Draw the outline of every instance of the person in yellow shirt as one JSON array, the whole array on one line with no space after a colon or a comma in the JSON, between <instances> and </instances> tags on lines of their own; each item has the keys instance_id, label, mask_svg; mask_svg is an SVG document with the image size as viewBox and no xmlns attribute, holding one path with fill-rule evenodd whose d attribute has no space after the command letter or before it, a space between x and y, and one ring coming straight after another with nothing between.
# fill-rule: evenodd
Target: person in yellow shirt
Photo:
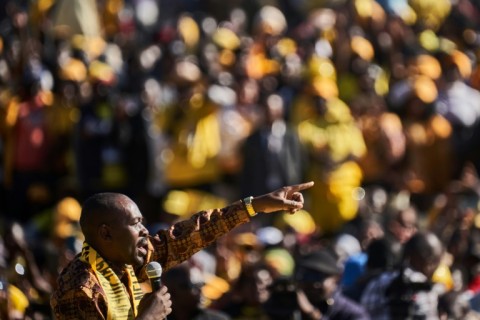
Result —
<instances>
[{"instance_id":1,"label":"person in yellow shirt","mask_svg":"<svg viewBox=\"0 0 480 320\"><path fill-rule=\"evenodd\" d=\"M343 101L338 98L338 89L334 81L326 78L313 82L313 93L310 97L310 105L304 106L313 111L313 116L302 121L297 125L300 139L307 149L310 159L308 174L309 179L315 180L316 184L311 190L311 197L316 200L311 203L311 214L322 232L326 234L332 234L339 230L346 222L351 220L356 216L358 208L358 201L355 196L356 188L360 187L362 179L362 172L356 160L366 152L365 143L361 132L356 125L348 107Z\"/></svg>"}]
</instances>

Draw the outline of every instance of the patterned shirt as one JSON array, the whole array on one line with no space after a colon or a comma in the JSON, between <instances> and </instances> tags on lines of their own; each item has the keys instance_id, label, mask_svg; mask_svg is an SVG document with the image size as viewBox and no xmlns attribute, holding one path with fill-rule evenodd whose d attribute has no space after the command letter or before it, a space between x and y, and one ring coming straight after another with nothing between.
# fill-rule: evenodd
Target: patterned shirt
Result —
<instances>
[{"instance_id":1,"label":"patterned shirt","mask_svg":"<svg viewBox=\"0 0 480 320\"><path fill-rule=\"evenodd\" d=\"M193 215L190 219L179 222L173 225L167 230L162 230L153 236L149 237L151 250L145 263L136 273L138 280L142 282L148 279L145 272L145 267L147 263L154 260L159 262L166 271L191 257L195 253L209 245L235 227L249 221L250 219L241 202L238 201L224 208L202 211ZM81 261L78 255L61 273L58 280L58 286L51 299L51 305L56 319L106 319L108 307L107 298L94 272L89 265Z\"/></svg>"}]
</instances>

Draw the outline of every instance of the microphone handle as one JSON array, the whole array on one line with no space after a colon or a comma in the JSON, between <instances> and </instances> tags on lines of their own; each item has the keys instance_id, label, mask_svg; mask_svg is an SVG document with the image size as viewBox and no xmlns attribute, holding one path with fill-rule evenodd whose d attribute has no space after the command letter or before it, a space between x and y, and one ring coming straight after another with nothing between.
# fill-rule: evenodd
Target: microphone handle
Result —
<instances>
[{"instance_id":1,"label":"microphone handle","mask_svg":"<svg viewBox=\"0 0 480 320\"><path fill-rule=\"evenodd\" d=\"M150 281L151 282L152 292L160 290L160 289L162 285L160 276L156 278L151 278ZM164 319L164 320L168 320L166 316Z\"/></svg>"},{"instance_id":2,"label":"microphone handle","mask_svg":"<svg viewBox=\"0 0 480 320\"><path fill-rule=\"evenodd\" d=\"M155 278L151 278L151 283L152 291L156 291L160 290L161 286L162 286L161 279L162 278L159 277Z\"/></svg>"}]
</instances>

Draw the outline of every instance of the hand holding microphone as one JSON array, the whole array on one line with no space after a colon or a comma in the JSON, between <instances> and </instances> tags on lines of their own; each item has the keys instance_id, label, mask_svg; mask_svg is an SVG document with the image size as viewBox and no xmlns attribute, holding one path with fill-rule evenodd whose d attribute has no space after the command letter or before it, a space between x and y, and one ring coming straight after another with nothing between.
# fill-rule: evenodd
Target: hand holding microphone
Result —
<instances>
[{"instance_id":1,"label":"hand holding microphone","mask_svg":"<svg viewBox=\"0 0 480 320\"><path fill-rule=\"evenodd\" d=\"M172 309L171 308L172 304L170 294L167 287L162 285L161 281L162 269L161 265L157 262L153 261L146 265L146 272L151 284L152 292L145 295L140 304L137 319L146 319L151 320L163 319L167 320L167 315L171 313Z\"/></svg>"},{"instance_id":2,"label":"hand holding microphone","mask_svg":"<svg viewBox=\"0 0 480 320\"><path fill-rule=\"evenodd\" d=\"M162 285L161 282L162 269L161 264L155 261L151 261L153 262L148 263L146 267L146 271L147 275L150 280L152 289L152 291L159 291Z\"/></svg>"}]
</instances>

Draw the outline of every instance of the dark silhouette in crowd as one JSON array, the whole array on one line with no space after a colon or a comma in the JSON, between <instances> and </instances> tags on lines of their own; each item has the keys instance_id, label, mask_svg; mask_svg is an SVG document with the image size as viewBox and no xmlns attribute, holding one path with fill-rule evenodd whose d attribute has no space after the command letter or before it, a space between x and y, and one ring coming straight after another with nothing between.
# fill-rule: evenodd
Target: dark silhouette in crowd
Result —
<instances>
[{"instance_id":1,"label":"dark silhouette in crowd","mask_svg":"<svg viewBox=\"0 0 480 320\"><path fill-rule=\"evenodd\" d=\"M374 279L382 273L393 269L396 261L395 260L394 249L391 248L391 242L383 238L373 240L367 248L366 252L367 256L367 261L365 265L365 268L361 274L352 285L342 288L342 292L351 299L359 303L362 295L369 282Z\"/></svg>"},{"instance_id":2,"label":"dark silhouette in crowd","mask_svg":"<svg viewBox=\"0 0 480 320\"><path fill-rule=\"evenodd\" d=\"M361 297L361 302L373 319L406 319L410 317L420 317L428 319L438 319L438 297L442 292L438 291L432 281L432 276L439 265L444 254L444 248L438 237L431 233L418 232L405 244L402 262L400 266L394 271L387 271L382 273L375 279L371 280Z\"/></svg>"},{"instance_id":3,"label":"dark silhouette in crowd","mask_svg":"<svg viewBox=\"0 0 480 320\"><path fill-rule=\"evenodd\" d=\"M256 264L244 267L230 290L220 297L211 307L226 313L233 319L246 319L250 318L259 319L268 319L266 314L262 306L268 300L270 293L268 288L272 284L273 278L272 270L268 266L261 264Z\"/></svg>"},{"instance_id":4,"label":"dark silhouette in crowd","mask_svg":"<svg viewBox=\"0 0 480 320\"><path fill-rule=\"evenodd\" d=\"M171 296L172 304L172 312L168 317L168 319L179 320L227 320L231 318L223 313L202 306L202 288L204 284L201 273L197 268L197 276L191 275L191 268L188 264L184 263L171 269L163 276L163 282L168 289Z\"/></svg>"},{"instance_id":5,"label":"dark silhouette in crowd","mask_svg":"<svg viewBox=\"0 0 480 320\"><path fill-rule=\"evenodd\" d=\"M295 184L301 182L305 174L306 163L305 152L300 142L297 134L285 119L285 102L282 97L276 94L271 94L266 97L261 105L263 120L261 125L245 140L242 150L243 158L243 165L240 175L240 188L242 195L253 194L263 194L267 190L275 189L283 185Z\"/></svg>"},{"instance_id":6,"label":"dark silhouette in crowd","mask_svg":"<svg viewBox=\"0 0 480 320\"><path fill-rule=\"evenodd\" d=\"M362 306L345 296L341 291L339 283L343 269L336 257L334 253L326 249L319 249L299 258L294 276L290 279L284 278L277 279L271 286L271 297L264 303L264 308L271 319L370 319L369 315Z\"/></svg>"},{"instance_id":7,"label":"dark silhouette in crowd","mask_svg":"<svg viewBox=\"0 0 480 320\"><path fill-rule=\"evenodd\" d=\"M394 256L394 264L399 264L402 259L404 246L407 241L417 232L418 217L418 213L415 207L410 206L405 208L387 210L385 217L385 239L388 241L391 252Z\"/></svg>"},{"instance_id":8,"label":"dark silhouette in crowd","mask_svg":"<svg viewBox=\"0 0 480 320\"><path fill-rule=\"evenodd\" d=\"M479 157L476 146L477 144L479 131L480 107L478 101L480 94L478 90L470 86L466 81L472 72L472 68L470 58L460 51L458 51L451 55L440 53L438 59L442 69L442 75L439 82L439 97L435 106L438 113L442 115L448 120L452 127L452 147L455 157L453 158L452 173L453 177L458 179L462 175L466 163L470 162L478 169Z\"/></svg>"}]
</instances>

